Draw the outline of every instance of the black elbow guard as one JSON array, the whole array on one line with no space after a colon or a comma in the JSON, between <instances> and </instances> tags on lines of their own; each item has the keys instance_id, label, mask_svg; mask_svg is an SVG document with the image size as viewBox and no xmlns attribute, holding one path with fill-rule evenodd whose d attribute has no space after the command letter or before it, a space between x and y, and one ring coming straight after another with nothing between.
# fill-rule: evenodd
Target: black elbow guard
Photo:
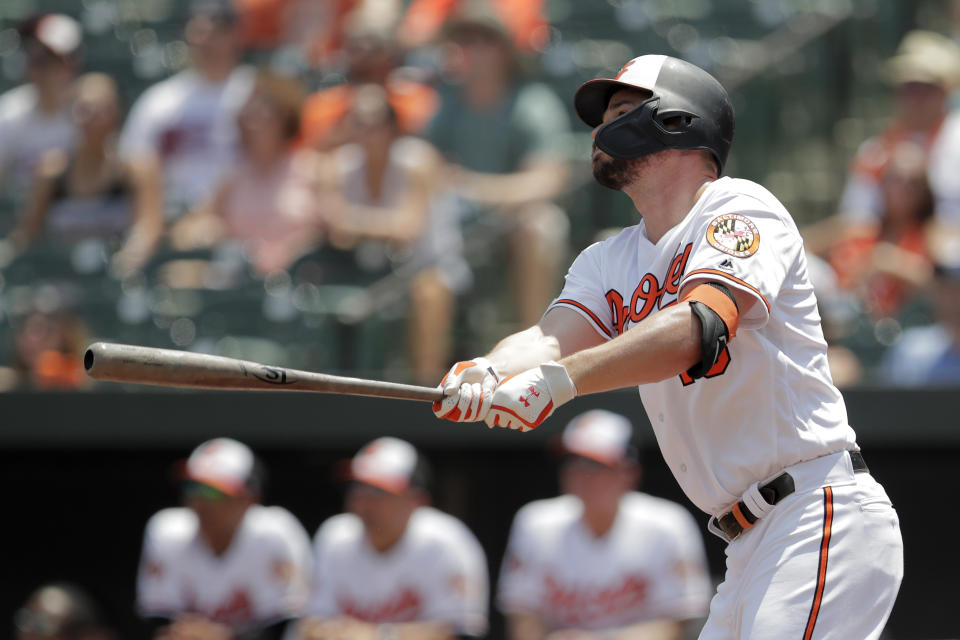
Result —
<instances>
[{"instance_id":1,"label":"black elbow guard","mask_svg":"<svg viewBox=\"0 0 960 640\"><path fill-rule=\"evenodd\" d=\"M701 361L686 372L694 379L702 378L716 363L727 344L729 337L726 325L717 313L705 304L697 301L691 301L690 305L692 310L700 320L701 328Z\"/></svg>"}]
</instances>

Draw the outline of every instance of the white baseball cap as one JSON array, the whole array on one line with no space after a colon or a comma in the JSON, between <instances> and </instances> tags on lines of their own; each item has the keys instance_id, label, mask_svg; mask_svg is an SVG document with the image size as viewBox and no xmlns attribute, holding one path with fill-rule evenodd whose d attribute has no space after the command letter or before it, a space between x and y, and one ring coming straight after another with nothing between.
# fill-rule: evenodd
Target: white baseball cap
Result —
<instances>
[{"instance_id":1,"label":"white baseball cap","mask_svg":"<svg viewBox=\"0 0 960 640\"><path fill-rule=\"evenodd\" d=\"M189 480L205 484L233 496L241 495L249 491L255 467L255 457L250 448L238 441L228 438L217 438L202 443L192 452L185 465L185 477Z\"/></svg>"},{"instance_id":2,"label":"white baseball cap","mask_svg":"<svg viewBox=\"0 0 960 640\"><path fill-rule=\"evenodd\" d=\"M419 457L417 450L408 442L392 437L381 437L364 446L352 459L349 464L348 479L373 486L393 494L401 494L414 484L414 476L418 469Z\"/></svg>"},{"instance_id":3,"label":"white baseball cap","mask_svg":"<svg viewBox=\"0 0 960 640\"><path fill-rule=\"evenodd\" d=\"M567 426L562 434L561 443L564 453L580 456L608 466L616 466L632 455L630 443L633 431L631 422L622 415L599 409L589 411L574 418Z\"/></svg>"},{"instance_id":4,"label":"white baseball cap","mask_svg":"<svg viewBox=\"0 0 960 640\"><path fill-rule=\"evenodd\" d=\"M75 53L80 47L82 43L82 30L80 24L72 18L66 15L58 13L50 13L31 20L21 31L25 35L35 38L37 41L56 55L65 57Z\"/></svg>"}]
</instances>

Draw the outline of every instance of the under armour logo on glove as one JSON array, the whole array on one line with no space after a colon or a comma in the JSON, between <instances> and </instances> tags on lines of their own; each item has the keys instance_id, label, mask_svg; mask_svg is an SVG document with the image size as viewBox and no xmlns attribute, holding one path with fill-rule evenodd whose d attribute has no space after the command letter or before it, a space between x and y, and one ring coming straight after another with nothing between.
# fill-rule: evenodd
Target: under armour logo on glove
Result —
<instances>
[{"instance_id":1,"label":"under armour logo on glove","mask_svg":"<svg viewBox=\"0 0 960 640\"><path fill-rule=\"evenodd\" d=\"M445 395L444 399L433 402L433 411L437 417L457 422L474 421L483 420L490 406L493 392L500 380L497 371L490 361L483 357L456 363L444 377L440 385Z\"/></svg>"},{"instance_id":2,"label":"under armour logo on glove","mask_svg":"<svg viewBox=\"0 0 960 640\"><path fill-rule=\"evenodd\" d=\"M485 421L489 427L502 427L524 431L529 431L540 425L559 406L574 398L577 394L577 390L565 367L555 362L548 362L505 379L497 387L493 394L490 408L486 415Z\"/></svg>"}]
</instances>

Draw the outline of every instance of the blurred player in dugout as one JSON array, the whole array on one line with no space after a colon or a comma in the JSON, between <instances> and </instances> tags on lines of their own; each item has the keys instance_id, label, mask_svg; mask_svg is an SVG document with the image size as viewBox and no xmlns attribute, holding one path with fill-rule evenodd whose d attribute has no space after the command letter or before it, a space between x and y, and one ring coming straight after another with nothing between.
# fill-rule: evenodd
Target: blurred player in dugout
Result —
<instances>
[{"instance_id":1,"label":"blurred player in dugout","mask_svg":"<svg viewBox=\"0 0 960 640\"><path fill-rule=\"evenodd\" d=\"M497 592L498 607L507 617L510 640L578 638L640 638L654 640L675 640L694 630L705 615L712 590L701 536L693 517L681 505L635 491L640 475L636 448L631 445L632 426L626 417L604 410L591 410L569 422L561 437L560 497L531 502L518 512L513 523Z\"/></svg>"},{"instance_id":2,"label":"blurred player in dugout","mask_svg":"<svg viewBox=\"0 0 960 640\"><path fill-rule=\"evenodd\" d=\"M322 524L315 537L312 591L306 610L307 616L299 627L301 637L310 640L422 640L482 636L487 630L488 573L484 551L470 530L458 519L429 506L427 464L410 443L385 436L365 445L348 464L345 475L349 483L346 496L347 513L336 515Z\"/></svg>"},{"instance_id":3,"label":"blurred player in dugout","mask_svg":"<svg viewBox=\"0 0 960 640\"><path fill-rule=\"evenodd\" d=\"M308 592L309 537L299 521L283 507L259 505L263 481L263 469L248 446L234 440L220 437L199 445L185 463L182 488L184 507L163 509L147 523L137 583L137 604L140 615L148 621L155 637L167 640L264 640L283 637L288 622L299 613Z\"/></svg>"}]
</instances>

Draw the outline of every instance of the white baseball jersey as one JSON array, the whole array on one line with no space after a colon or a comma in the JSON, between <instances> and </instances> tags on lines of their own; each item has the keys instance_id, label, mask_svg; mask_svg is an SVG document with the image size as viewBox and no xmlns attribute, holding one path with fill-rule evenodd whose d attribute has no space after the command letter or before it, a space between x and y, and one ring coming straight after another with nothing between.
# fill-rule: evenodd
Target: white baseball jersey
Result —
<instances>
[{"instance_id":1,"label":"white baseball jersey","mask_svg":"<svg viewBox=\"0 0 960 640\"><path fill-rule=\"evenodd\" d=\"M191 205L212 195L219 182L234 165L238 154L237 114L249 96L254 77L252 69L238 66L224 83L212 84L206 81L194 70L183 71L147 89L134 105L120 139L120 151L126 158L147 152L157 154L163 164L165 184L168 199L179 204Z\"/></svg>"},{"instance_id":2,"label":"white baseball jersey","mask_svg":"<svg viewBox=\"0 0 960 640\"><path fill-rule=\"evenodd\" d=\"M636 492L623 496L613 528L599 539L583 524L581 500L569 495L533 502L523 507L515 516L501 573L497 597L499 608L506 614L525 612L535 614L551 629L610 629L657 619L682 620L705 615L712 589L707 570L702 540L695 521L683 507L672 502Z\"/></svg>"},{"instance_id":3,"label":"white baseball jersey","mask_svg":"<svg viewBox=\"0 0 960 640\"><path fill-rule=\"evenodd\" d=\"M165 509L155 514L147 524L137 584L137 603L140 614L146 617L171 617L180 612L193 612L242 632L271 624L299 614L307 597L311 549L309 536L296 518L282 507L253 505L248 510L230 546L222 556L215 556L199 535L198 521L194 513L186 508Z\"/></svg>"},{"instance_id":4,"label":"white baseball jersey","mask_svg":"<svg viewBox=\"0 0 960 640\"><path fill-rule=\"evenodd\" d=\"M351 513L340 514L329 519L318 530L314 543L315 564L312 591L306 613L323 619L346 615L368 622L392 622L437 621L449 623L458 634L483 635L487 626L488 578L485 555L479 543L467 527L456 518L430 507L420 507L413 513L402 538L387 552L379 553L368 543L361 520Z\"/></svg>"},{"instance_id":5,"label":"white baseball jersey","mask_svg":"<svg viewBox=\"0 0 960 640\"><path fill-rule=\"evenodd\" d=\"M586 318L603 338L612 339L647 317L676 302L680 293L703 281L717 281L752 296L754 305L741 314L739 332L704 379L693 380L685 374L638 388L664 458L686 494L700 509L715 514L734 503L753 482L767 478L792 464L841 450L856 448L855 434L848 424L844 403L830 376L816 299L808 278L802 240L790 215L769 191L750 181L725 177L711 183L685 218L654 244L648 240L643 222L584 250L570 268L563 291L552 305L571 308Z\"/></svg>"}]
</instances>

